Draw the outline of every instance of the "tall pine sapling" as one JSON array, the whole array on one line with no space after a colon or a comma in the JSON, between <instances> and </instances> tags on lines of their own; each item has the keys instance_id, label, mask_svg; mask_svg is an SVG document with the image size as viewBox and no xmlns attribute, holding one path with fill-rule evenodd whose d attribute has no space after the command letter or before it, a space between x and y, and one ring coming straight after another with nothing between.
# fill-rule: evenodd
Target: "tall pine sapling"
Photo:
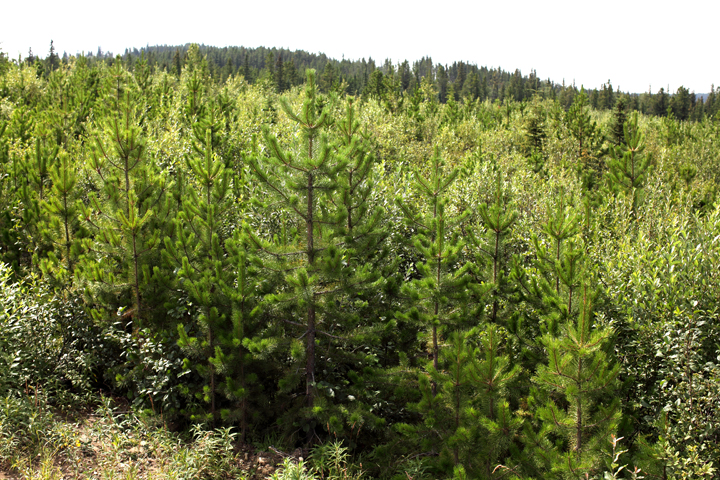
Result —
<instances>
[{"instance_id":1,"label":"tall pine sapling","mask_svg":"<svg viewBox=\"0 0 720 480\"><path fill-rule=\"evenodd\" d=\"M178 274L181 288L188 293L193 303L199 306L196 319L198 331L194 336L189 336L183 323L178 326L179 344L194 355L198 361L197 370L208 378L204 398L210 405L210 418L214 423L217 419L216 396L217 385L216 367L210 359L215 354L218 333L228 322L230 314L230 300L226 295L228 286L233 284L234 278L230 267L230 259L225 248L226 232L222 223L233 202L230 196L230 172L214 153L212 141L212 130L207 128L204 147L195 146L195 150L203 154L186 159L198 187L191 186L184 190L186 195L176 221L176 240L174 244L169 237L165 237L165 258L179 267Z\"/></svg>"},{"instance_id":2,"label":"tall pine sapling","mask_svg":"<svg viewBox=\"0 0 720 480\"><path fill-rule=\"evenodd\" d=\"M586 279L579 290L580 309L575 319L570 319L563 324L560 335L546 334L540 339L547 352L547 363L539 367L534 382L537 388L531 395L531 401L536 407L536 417L540 424L540 430L536 433L530 428L526 429L526 440L541 469L548 475L555 475L564 478L575 478L601 468L601 453L608 439L614 432L620 417L619 399L613 395L618 382L619 365L609 358L605 350L613 332L608 328L595 326L592 304L595 295Z\"/></svg>"},{"instance_id":3,"label":"tall pine sapling","mask_svg":"<svg viewBox=\"0 0 720 480\"><path fill-rule=\"evenodd\" d=\"M48 244L52 245L52 249L47 254L47 258L40 260L40 267L44 273L51 276L62 285L67 285L71 280L74 273L74 268L81 252L81 239L85 234L85 230L81 224L82 204L80 198L80 192L77 188L77 172L68 155L61 153L58 162L50 169L51 186L45 200L40 204L45 220L41 226L43 236Z\"/></svg>"},{"instance_id":4,"label":"tall pine sapling","mask_svg":"<svg viewBox=\"0 0 720 480\"><path fill-rule=\"evenodd\" d=\"M489 274L482 279L478 278L489 287L489 293L492 306L489 315L489 321L494 324L499 322L501 303L507 300L514 287L508 280L507 273L507 263L506 240L519 215L517 211L510 206L506 198L507 193L503 186L503 181L499 171L495 183L495 190L492 204L482 203L478 209L481 221L481 230L477 234L471 230L468 231L469 242L475 251L476 265L487 265Z\"/></svg>"},{"instance_id":5,"label":"tall pine sapling","mask_svg":"<svg viewBox=\"0 0 720 480\"><path fill-rule=\"evenodd\" d=\"M399 312L395 315L400 319L419 325L422 330L429 330L431 355L434 370L439 370L440 344L439 336L444 328L451 330L456 327L461 316L471 279L468 273L474 267L469 263L461 265L461 253L465 243L460 238L458 226L469 216L469 210L454 216L447 213L448 191L459 174L458 169L454 169L446 174L443 170L444 162L437 146L430 163L430 176L426 179L416 170L413 185L423 203L418 210L398 199L397 201L410 227L416 229L417 233L413 238L413 243L422 258L416 265L419 277L402 286L401 292L414 304L408 312ZM433 382L433 392L437 394L437 384Z\"/></svg>"},{"instance_id":6,"label":"tall pine sapling","mask_svg":"<svg viewBox=\"0 0 720 480\"><path fill-rule=\"evenodd\" d=\"M635 111L630 121L623 123L624 143L610 149L611 155L607 177L611 190L624 195L632 201L632 212L633 218L637 213L637 209L642 201L644 185L650 172L650 158L643 153L645 149L644 137L638 126L638 115Z\"/></svg>"},{"instance_id":7,"label":"tall pine sapling","mask_svg":"<svg viewBox=\"0 0 720 480\"><path fill-rule=\"evenodd\" d=\"M285 285L278 288L278 292L267 296L264 302L265 308L280 310L290 309L290 317L302 319L302 323L284 318L287 323L301 328L301 338L305 338L304 352L295 351L294 358L300 355L305 356L305 405L310 410L314 409L317 386L316 354L317 334L329 334L317 328L323 319L317 316L321 313L323 297L337 293L335 287L327 282L327 277L321 257L329 253L338 261L338 249L331 245L323 245L323 234L328 223L337 224L337 218L321 208L321 202L337 192L337 176L346 169L347 160L334 154L324 130L330 125L330 119L325 110L319 112L315 70L308 70L304 101L300 112L296 114L285 98L280 100L283 111L297 126L301 140L288 151L281 146L279 140L266 129L264 135L267 156L249 160L251 169L292 222L298 222L298 242L267 242L256 235L250 235L256 247L265 255L266 266L277 272L280 282Z\"/></svg>"},{"instance_id":8,"label":"tall pine sapling","mask_svg":"<svg viewBox=\"0 0 720 480\"><path fill-rule=\"evenodd\" d=\"M143 290L151 283L160 264L158 248L165 233L168 208L165 178L148 159L142 130L137 122L137 106L133 91L122 84L118 88L125 93L112 92L108 100L114 107L101 134L96 137L88 169L97 190L89 193L89 203L82 212L91 237L84 239L83 247L87 252L80 263L82 276L86 280L91 301L97 308L93 315L100 315L101 310L111 309L121 311L124 317L133 319L135 329L150 323L150 310L156 307L151 298L144 298Z\"/></svg>"}]
</instances>

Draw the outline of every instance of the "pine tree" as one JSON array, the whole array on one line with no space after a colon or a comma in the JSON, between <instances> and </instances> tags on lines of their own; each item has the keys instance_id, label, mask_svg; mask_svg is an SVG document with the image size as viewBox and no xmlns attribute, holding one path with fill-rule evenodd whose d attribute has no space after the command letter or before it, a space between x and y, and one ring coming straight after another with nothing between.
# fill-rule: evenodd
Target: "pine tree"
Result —
<instances>
[{"instance_id":1,"label":"pine tree","mask_svg":"<svg viewBox=\"0 0 720 480\"><path fill-rule=\"evenodd\" d=\"M108 98L111 108L103 130L95 139L88 170L97 190L89 193L89 204L85 207L83 215L91 235L82 242L87 253L80 263L82 277L87 281L90 300L98 309L93 312L98 317L102 310L121 311L125 318L131 318L135 328L148 325L152 319L150 313L160 299L146 296L142 293L152 282L160 263L157 249L165 233L167 213L166 179L147 158L145 138L137 122L136 94L123 83L121 71L117 69L116 78L117 86Z\"/></svg>"},{"instance_id":2,"label":"pine tree","mask_svg":"<svg viewBox=\"0 0 720 480\"><path fill-rule=\"evenodd\" d=\"M631 120L623 124L624 141L622 145L610 149L611 159L607 173L607 177L611 190L624 195L632 201L632 216L637 215L637 209L642 201L644 184L650 171L650 165L649 158L643 154L645 148L644 137L638 126L638 115L635 111Z\"/></svg>"},{"instance_id":3,"label":"pine tree","mask_svg":"<svg viewBox=\"0 0 720 480\"><path fill-rule=\"evenodd\" d=\"M513 366L509 354L503 354L503 346L506 353L510 351L511 344L503 341L504 329L493 325L487 325L481 335L480 346L475 349L471 365L473 388L476 396L473 406L464 414L472 416L478 425L473 433L471 443L481 447L475 458L479 460L478 473L486 478L493 478L500 461L507 457L522 427L523 420L514 415L509 404L509 385L521 375L521 368L518 364Z\"/></svg>"},{"instance_id":4,"label":"pine tree","mask_svg":"<svg viewBox=\"0 0 720 480\"><path fill-rule=\"evenodd\" d=\"M231 300L225 296L228 286L233 284L234 279L229 268L230 259L226 251L222 220L232 204L230 196L230 171L225 169L223 163L214 153L212 142L212 130L207 128L204 147L195 146L195 150L203 154L187 160L189 169L196 179L198 192L192 187L183 189L186 195L176 221L176 241L174 245L169 236L165 238L166 259L179 267L178 274L181 288L188 293L193 304L198 305L196 336L190 336L185 329L191 326L179 325L178 330L180 339L179 344L199 360L197 368L202 375L207 376L209 384L206 388L204 398L210 405L210 418L213 423L217 420L216 395L217 385L215 365L209 360L215 353L219 333L229 321Z\"/></svg>"},{"instance_id":5,"label":"pine tree","mask_svg":"<svg viewBox=\"0 0 720 480\"><path fill-rule=\"evenodd\" d=\"M262 362L255 362L256 358L262 356L268 341L258 334L259 323L257 319L257 299L263 292L261 287L262 273L257 264L258 260L251 248L251 241L246 233L238 229L225 243L235 277L234 282L223 284L224 293L231 302L231 328L225 327L220 333L213 357L208 359L216 370L223 373L224 379L222 392L233 403L220 411L222 418L225 422L238 422L240 426L240 440L244 442L247 437L254 405L258 405L268 401L255 386L259 380L259 375L263 373Z\"/></svg>"},{"instance_id":6,"label":"pine tree","mask_svg":"<svg viewBox=\"0 0 720 480\"><path fill-rule=\"evenodd\" d=\"M41 206L46 197L50 186L51 170L57 161L59 153L59 146L48 140L45 135L40 134L35 137L35 148L26 154L24 161L21 166L22 172L19 185L19 197L23 205L22 216L25 227L22 232L25 237L24 241L29 251L33 252L32 264L37 268L40 257L44 256L50 247L43 241L41 224L45 221L44 211Z\"/></svg>"},{"instance_id":7,"label":"pine tree","mask_svg":"<svg viewBox=\"0 0 720 480\"><path fill-rule=\"evenodd\" d=\"M455 92L453 84L451 83L448 88L447 92L447 101L445 106L443 119L445 123L450 125L454 125L458 123L462 118L462 112L455 98Z\"/></svg>"},{"instance_id":8,"label":"pine tree","mask_svg":"<svg viewBox=\"0 0 720 480\"><path fill-rule=\"evenodd\" d=\"M306 337L305 354L305 398L307 407L312 408L315 402L316 390L316 344L318 299L316 294L320 289L317 284L318 257L322 248L314 244L322 227L316 223L322 220L317 198L319 191L334 190L337 172L345 165L338 165L331 156L331 150L326 136L321 134L330 121L325 111L317 113L317 90L314 71L308 71L303 107L300 114L295 114L284 99L281 104L287 116L297 123L302 132L303 146L296 156L287 153L281 148L277 138L273 136L266 130L264 134L269 157L250 161L251 169L257 177L282 203L288 214L295 216L304 224L305 243L293 251L281 252L256 237L255 242L273 257L282 260L286 253L291 257L297 257L299 266L285 278L293 292L268 298L268 303L297 302L298 307L305 309L304 337Z\"/></svg>"},{"instance_id":9,"label":"pine tree","mask_svg":"<svg viewBox=\"0 0 720 480\"><path fill-rule=\"evenodd\" d=\"M440 103L446 103L448 96L447 94L448 90L448 76L446 68L442 65L438 65L436 79L437 77L437 84L438 96Z\"/></svg>"},{"instance_id":10,"label":"pine tree","mask_svg":"<svg viewBox=\"0 0 720 480\"><path fill-rule=\"evenodd\" d=\"M612 134L612 140L615 146L619 146L624 143L624 125L627 119L626 106L627 103L625 97L620 97L616 102L614 111L611 130Z\"/></svg>"},{"instance_id":11,"label":"pine tree","mask_svg":"<svg viewBox=\"0 0 720 480\"><path fill-rule=\"evenodd\" d=\"M171 73L174 75L179 78L181 76L182 70L182 62L179 50L177 49L176 49L173 57Z\"/></svg>"},{"instance_id":12,"label":"pine tree","mask_svg":"<svg viewBox=\"0 0 720 480\"><path fill-rule=\"evenodd\" d=\"M587 96L584 89L575 98L572 105L565 116L565 122L569 131L577 144L578 163L577 168L585 187L590 190L594 189L603 170L604 166L599 156L599 148L602 140L600 131L596 122L592 120L589 110Z\"/></svg>"},{"instance_id":13,"label":"pine tree","mask_svg":"<svg viewBox=\"0 0 720 480\"><path fill-rule=\"evenodd\" d=\"M658 92L654 97L652 108L652 112L657 116L662 117L667 115L669 104L668 94L665 92L664 88L660 88Z\"/></svg>"},{"instance_id":14,"label":"pine tree","mask_svg":"<svg viewBox=\"0 0 720 480\"><path fill-rule=\"evenodd\" d=\"M507 278L508 264L508 256L506 252L506 240L512 229L518 217L518 212L510 207L506 197L507 193L503 187L503 181L498 171L495 183L495 191L492 204L482 203L479 207L478 212L482 222L480 231L476 234L470 229L468 238L476 253L476 265L488 265L489 275L483 277L488 279L484 282L488 289L489 299L492 303L489 319L490 323L495 324L500 321L501 313L501 307L506 303L513 288Z\"/></svg>"},{"instance_id":15,"label":"pine tree","mask_svg":"<svg viewBox=\"0 0 720 480\"><path fill-rule=\"evenodd\" d=\"M515 284L517 296L531 307L530 311L525 311L524 317L514 318L508 325L508 329L517 339L522 348L521 359L529 370L534 370L537 363L543 357L542 347L537 340L541 335L548 332L556 334L563 323L576 314L578 306L576 299L578 287L584 277L586 264L583 246L579 238L581 218L566 197L564 191L560 190L557 195L557 200L555 206L542 226L542 236L534 235L531 238L534 248L535 260L529 267L521 264L519 258L514 258L509 281Z\"/></svg>"},{"instance_id":16,"label":"pine tree","mask_svg":"<svg viewBox=\"0 0 720 480\"><path fill-rule=\"evenodd\" d=\"M62 153L50 172L51 186L45 200L41 201L41 207L45 221L40 226L45 241L53 247L47 254L47 258L40 260L40 267L43 272L56 280L60 286L67 286L71 281L77 261L81 252L81 238L87 234L81 224L82 203L80 197L80 192L77 186L77 172L69 157L66 153Z\"/></svg>"},{"instance_id":17,"label":"pine tree","mask_svg":"<svg viewBox=\"0 0 720 480\"><path fill-rule=\"evenodd\" d=\"M47 72L51 72L55 70L59 67L59 58L55 50L54 46L54 42L55 41L51 40L49 52L48 56L46 60L47 64Z\"/></svg>"},{"instance_id":18,"label":"pine tree","mask_svg":"<svg viewBox=\"0 0 720 480\"><path fill-rule=\"evenodd\" d=\"M315 70L308 70L304 101L300 113L295 113L286 99L281 99L281 106L288 117L296 123L301 134L299 142L286 151L267 129L264 133L267 156L250 160L251 170L276 200L285 222L296 227L297 236L293 239L285 228L270 242L255 235L250 235L267 271L273 273L274 293L266 296L262 306L264 311L279 318L291 330L299 328L300 338L305 338L304 348L297 339L290 341L292 359L305 359L305 413L300 414L306 433L313 435L313 420L323 419L329 424L338 420L327 415L333 410L332 401L324 393L324 388L331 388L327 382L340 373L335 370L345 366L327 364L328 355L345 355L338 349L352 340L347 333L358 326L345 323L358 320L352 313L352 299L363 300L357 295L378 279L379 275L366 260L375 248L379 223L379 210L370 210L368 200L372 183L369 179L372 161L356 137L358 126L351 108L343 121L339 122L340 148L334 148L325 132L331 122L325 110L319 111ZM281 381L281 388L292 389L300 380L292 373Z\"/></svg>"},{"instance_id":19,"label":"pine tree","mask_svg":"<svg viewBox=\"0 0 720 480\"><path fill-rule=\"evenodd\" d=\"M594 472L601 466L600 453L617 426L620 415L619 399L612 394L616 388L619 366L606 356L606 347L611 335L611 329L593 326L595 322L592 310L594 293L589 285L589 280L585 279L579 290L580 310L575 320L568 320L563 326L560 335L546 334L540 339L547 352L547 363L540 366L534 381L538 388L531 396L531 404L535 403L536 411L535 415L541 426L538 433L526 428L526 441L540 468L549 474L563 478L578 478L582 475ZM562 440L553 444L550 437Z\"/></svg>"},{"instance_id":20,"label":"pine tree","mask_svg":"<svg viewBox=\"0 0 720 480\"><path fill-rule=\"evenodd\" d=\"M504 456L520 430L522 421L514 417L507 401L507 387L520 373L520 366L510 367L509 356L501 354L501 335L497 326L489 325L484 328L476 327L466 331L455 330L448 335L446 347L440 353L440 370L430 362L419 378L420 401L409 407L424 417L417 425L402 424L397 427L409 438L417 440L422 451L439 456L433 465L438 471L462 468L476 478L493 478L493 471L499 460Z\"/></svg>"},{"instance_id":21,"label":"pine tree","mask_svg":"<svg viewBox=\"0 0 720 480\"><path fill-rule=\"evenodd\" d=\"M459 225L469 216L469 211L465 211L454 217L445 212L448 202L448 191L459 174L457 167L448 173L443 172L444 162L437 146L430 165L430 175L427 179L416 170L413 184L415 191L425 204L418 209L406 204L398 199L397 202L404 214L407 224L418 232L413 239L413 244L422 258L416 265L418 278L404 285L400 291L415 305L406 313L399 312L395 315L400 319L417 325L430 333L430 356L433 360L433 369L439 370L440 336L445 329L452 331L463 321L461 311L471 278L467 273L474 267L469 263L460 267L460 254L464 246L459 234ZM433 393L437 393L437 384L433 382Z\"/></svg>"}]
</instances>

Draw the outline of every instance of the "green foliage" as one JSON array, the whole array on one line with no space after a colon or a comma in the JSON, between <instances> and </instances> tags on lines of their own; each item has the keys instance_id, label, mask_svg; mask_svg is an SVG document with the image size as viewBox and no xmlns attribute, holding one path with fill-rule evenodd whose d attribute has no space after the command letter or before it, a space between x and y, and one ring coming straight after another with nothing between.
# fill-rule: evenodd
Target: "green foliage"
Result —
<instances>
[{"instance_id":1,"label":"green foliage","mask_svg":"<svg viewBox=\"0 0 720 480\"><path fill-rule=\"evenodd\" d=\"M110 98L113 109L102 134L97 137L88 167L95 184L94 190L88 194L89 200L82 214L92 235L82 243L88 253L82 258L81 275L88 282L89 294L99 299L97 308L118 310L141 326L149 324L154 305L143 295L155 279L158 247L168 206L165 193L166 181L156 165L150 164L146 155L146 144L138 123L137 107L133 100L134 94L123 86L119 72L115 96Z\"/></svg>"},{"instance_id":2,"label":"green foliage","mask_svg":"<svg viewBox=\"0 0 720 480\"><path fill-rule=\"evenodd\" d=\"M643 154L645 149L644 138L638 126L638 114L634 113L631 122L623 123L624 140L622 145L610 149L612 159L609 163L607 177L612 190L622 194L631 199L634 213L642 201L643 195L643 188L650 170L649 158Z\"/></svg>"},{"instance_id":3,"label":"green foliage","mask_svg":"<svg viewBox=\"0 0 720 480\"><path fill-rule=\"evenodd\" d=\"M93 442L106 442L107 449L94 455L126 476L237 476L234 442L317 445L318 464L286 465L287 475L320 477L475 478L631 477L634 464L650 477L712 477L718 464L717 359L720 235L717 105L715 89L703 103L681 88L676 94L618 94L608 82L594 92L466 63L342 61L279 49L188 47L151 47L119 57L104 54L0 63L0 257L12 267L3 269L0 393L8 408L0 427L3 461L16 464L17 475L59 475L57 460L78 478L88 448L62 439L70 427L47 409L67 410L100 388L129 399L132 412L146 421L187 430L188 422L215 423L219 431L196 430L194 440L160 432L118 414L103 417ZM297 68L313 67L302 90Z\"/></svg>"},{"instance_id":4,"label":"green foliage","mask_svg":"<svg viewBox=\"0 0 720 480\"><path fill-rule=\"evenodd\" d=\"M12 280L10 267L0 263L0 396L32 398L35 406L50 402L60 407L69 406L85 401L90 390L92 379L100 363L109 360L101 354L102 338L73 298L64 298L53 294L35 278L23 283L17 283Z\"/></svg>"},{"instance_id":5,"label":"green foliage","mask_svg":"<svg viewBox=\"0 0 720 480\"><path fill-rule=\"evenodd\" d=\"M587 101L587 96L583 88L575 98L573 104L567 112L564 120L569 131L575 142L575 150L577 157L576 167L584 185L589 189L595 188L604 170L604 166L601 160L599 151L602 140L602 135L596 121L592 119Z\"/></svg>"},{"instance_id":6,"label":"green foliage","mask_svg":"<svg viewBox=\"0 0 720 480\"><path fill-rule=\"evenodd\" d=\"M537 402L536 414L541 426L538 433L526 429L527 444L532 446L540 467L566 478L576 478L584 472L594 471L598 468L599 452L605 439L615 430L619 417L620 402L618 398L613 396L620 367L606 356L604 348L612 333L607 329L592 328L593 319L591 305L593 293L586 284L581 289L581 308L576 321L568 321L563 327L559 336L546 334L540 339L547 352L548 364L539 366L534 382L539 387L530 401Z\"/></svg>"}]
</instances>

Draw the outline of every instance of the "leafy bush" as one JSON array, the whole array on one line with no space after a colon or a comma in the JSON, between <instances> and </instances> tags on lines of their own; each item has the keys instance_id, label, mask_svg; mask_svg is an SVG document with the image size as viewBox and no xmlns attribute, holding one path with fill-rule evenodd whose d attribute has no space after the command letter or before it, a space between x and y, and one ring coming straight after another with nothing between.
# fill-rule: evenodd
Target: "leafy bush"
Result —
<instances>
[{"instance_id":1,"label":"leafy bush","mask_svg":"<svg viewBox=\"0 0 720 480\"><path fill-rule=\"evenodd\" d=\"M99 362L102 349L99 332L74 298L51 293L40 281L33 277L22 283L12 281L10 267L0 263L0 396L30 396L36 406L48 402L55 405L68 405L81 401L86 401L94 378L93 370Z\"/></svg>"}]
</instances>

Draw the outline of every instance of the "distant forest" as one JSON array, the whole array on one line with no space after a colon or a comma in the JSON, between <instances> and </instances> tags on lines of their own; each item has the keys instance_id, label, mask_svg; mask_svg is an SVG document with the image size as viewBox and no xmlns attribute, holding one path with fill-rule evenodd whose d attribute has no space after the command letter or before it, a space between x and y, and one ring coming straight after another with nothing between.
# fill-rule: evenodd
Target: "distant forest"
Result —
<instances>
[{"instance_id":1,"label":"distant forest","mask_svg":"<svg viewBox=\"0 0 720 480\"><path fill-rule=\"evenodd\" d=\"M323 92L335 91L353 95L372 96L382 99L392 96L407 97L420 90L424 81L433 86L441 103L446 103L451 94L455 101L526 101L537 95L544 99L557 100L567 111L582 87L539 78L535 69L525 76L518 68L514 72L458 61L448 65L436 63L428 56L411 63L408 59L395 65L389 58L380 64L372 58L356 60L337 60L322 54L279 48L218 47L199 45L199 51L206 59L209 76L223 84L230 76L241 75L251 84L260 81L268 82L280 93L303 83L305 70L310 67L318 72L319 89ZM625 97L625 108L645 114L663 117L670 114L679 120L697 121L716 113L720 104L714 86L710 85L710 93L697 94L682 86L672 93L661 88L656 92L635 93L623 92L613 86L610 79L598 88L587 88L589 103L595 110L611 110L620 97ZM128 69L144 59L149 67L177 75L187 63L190 44L178 46L161 45L127 49L121 57L99 49L86 55L89 62L102 61L111 64L120 57ZM24 62L36 63L41 72L59 63L68 61L68 54L58 57L51 42L50 51L43 61L30 51Z\"/></svg>"}]
</instances>

